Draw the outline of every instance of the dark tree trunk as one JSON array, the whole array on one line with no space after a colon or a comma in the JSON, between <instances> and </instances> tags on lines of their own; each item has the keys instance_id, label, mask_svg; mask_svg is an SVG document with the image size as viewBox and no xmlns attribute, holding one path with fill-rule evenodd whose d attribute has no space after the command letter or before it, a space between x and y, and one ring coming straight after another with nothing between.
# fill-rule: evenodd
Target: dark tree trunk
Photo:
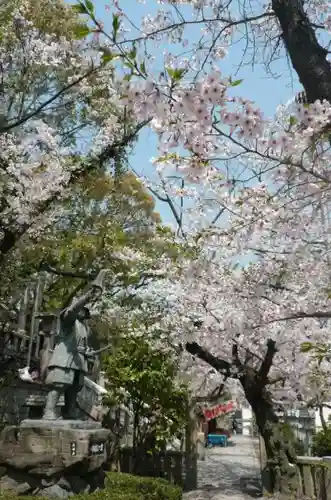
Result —
<instances>
[{"instance_id":1,"label":"dark tree trunk","mask_svg":"<svg viewBox=\"0 0 331 500\"><path fill-rule=\"evenodd\" d=\"M293 443L290 436L285 433L284 427L276 413L275 408L270 395L265 385L261 381L257 380L256 373L248 371L239 379L244 389L246 398L250 405L254 414L259 433L263 439L265 447L267 463L263 473L263 479L264 487L269 493L276 492L280 492L287 495L297 491L296 460L296 454Z\"/></svg>"},{"instance_id":2,"label":"dark tree trunk","mask_svg":"<svg viewBox=\"0 0 331 500\"><path fill-rule=\"evenodd\" d=\"M318 99L322 100L325 99L331 102L331 66L327 59L327 50L320 45L317 39L314 28L304 10L302 0L272 0L272 7L279 22L282 33L282 37L285 47L290 58L294 69L298 75L300 81L306 92L308 102L313 102Z\"/></svg>"},{"instance_id":3,"label":"dark tree trunk","mask_svg":"<svg viewBox=\"0 0 331 500\"><path fill-rule=\"evenodd\" d=\"M318 406L320 420L321 420L322 427L325 432L328 430L328 426L324 416L323 407L322 403L321 405Z\"/></svg>"}]
</instances>

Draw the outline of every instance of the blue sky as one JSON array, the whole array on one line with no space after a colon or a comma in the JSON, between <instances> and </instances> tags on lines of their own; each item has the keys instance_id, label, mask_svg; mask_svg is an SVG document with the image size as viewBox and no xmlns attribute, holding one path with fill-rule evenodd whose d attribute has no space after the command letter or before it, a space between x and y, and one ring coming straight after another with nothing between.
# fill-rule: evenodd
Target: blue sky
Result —
<instances>
[{"instance_id":1,"label":"blue sky","mask_svg":"<svg viewBox=\"0 0 331 500\"><path fill-rule=\"evenodd\" d=\"M238 94L255 102L263 111L267 117L272 117L278 105L287 101L300 89L296 76L289 67L286 58L282 57L272 68L277 77L273 78L266 74L265 70L260 64L253 68L249 66L243 66L237 74L233 61L239 62L245 46L243 41L237 43L229 49L228 56L219 64L225 76L231 76L235 79L243 79L243 83L238 88ZM141 135L130 158L130 165L140 174L147 175L153 178L154 168L150 162L151 158L157 156L156 141L155 137L150 130L144 130ZM157 4L157 0L146 0L145 4L139 3L135 0L120 0L120 6L124 12L130 14L130 18L136 25L140 25L142 17L148 14L152 15L163 5ZM112 13L106 10L104 0L95 0L97 17L103 21L106 29L111 31ZM159 211L164 222L174 222L168 206L161 202L157 202L157 211ZM194 27L186 38L190 40L197 40L201 28ZM171 47L164 46L160 49L155 49L155 56L159 55L165 47L171 51ZM189 6L185 10L189 15ZM170 6L164 5L165 10Z\"/></svg>"}]
</instances>

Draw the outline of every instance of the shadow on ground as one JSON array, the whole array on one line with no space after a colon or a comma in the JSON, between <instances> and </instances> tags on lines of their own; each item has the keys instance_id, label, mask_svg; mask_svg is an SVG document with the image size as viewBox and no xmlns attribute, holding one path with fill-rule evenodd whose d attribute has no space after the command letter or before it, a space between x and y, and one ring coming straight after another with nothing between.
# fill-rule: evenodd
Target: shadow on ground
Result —
<instances>
[{"instance_id":1,"label":"shadow on ground","mask_svg":"<svg viewBox=\"0 0 331 500\"><path fill-rule=\"evenodd\" d=\"M232 441L233 445L226 448L213 448L206 451L206 459L198 462L198 489L194 492L185 493L184 500L249 500L253 498L262 498L262 493L261 474L259 461L254 448L255 443L253 439L235 436Z\"/></svg>"},{"instance_id":2,"label":"shadow on ground","mask_svg":"<svg viewBox=\"0 0 331 500\"><path fill-rule=\"evenodd\" d=\"M241 492L251 498L258 498L262 496L262 484L260 475L252 474L252 467L243 467L242 464L230 464L223 463L220 469L220 473L219 477L214 477L211 482L205 480L208 479L201 477L199 488L200 491L210 492L214 494L219 493L233 493L236 491Z\"/></svg>"}]
</instances>

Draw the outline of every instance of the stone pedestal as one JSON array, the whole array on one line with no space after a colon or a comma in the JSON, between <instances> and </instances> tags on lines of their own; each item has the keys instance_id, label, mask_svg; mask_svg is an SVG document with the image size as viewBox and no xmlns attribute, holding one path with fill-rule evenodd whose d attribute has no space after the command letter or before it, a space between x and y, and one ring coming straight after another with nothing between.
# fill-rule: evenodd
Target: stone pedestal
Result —
<instances>
[{"instance_id":1,"label":"stone pedestal","mask_svg":"<svg viewBox=\"0 0 331 500\"><path fill-rule=\"evenodd\" d=\"M0 433L0 495L6 491L10 490L14 493L28 495L39 495L65 498L77 493L86 492L91 492L103 487L104 475L102 467L106 460L106 446L109 436L109 431L102 428L101 424L92 422L64 420L53 421L35 420L25 420L18 426L7 427Z\"/></svg>"}]
</instances>

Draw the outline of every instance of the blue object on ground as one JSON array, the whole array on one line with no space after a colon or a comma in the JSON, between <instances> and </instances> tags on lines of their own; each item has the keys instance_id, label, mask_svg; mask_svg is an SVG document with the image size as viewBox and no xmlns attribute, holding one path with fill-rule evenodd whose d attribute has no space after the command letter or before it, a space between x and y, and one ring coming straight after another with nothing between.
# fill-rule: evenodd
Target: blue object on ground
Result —
<instances>
[{"instance_id":1,"label":"blue object on ground","mask_svg":"<svg viewBox=\"0 0 331 500\"><path fill-rule=\"evenodd\" d=\"M228 444L228 438L226 435L220 434L208 434L206 446L208 447L206 448L211 448L214 446L222 446L226 447Z\"/></svg>"}]
</instances>

